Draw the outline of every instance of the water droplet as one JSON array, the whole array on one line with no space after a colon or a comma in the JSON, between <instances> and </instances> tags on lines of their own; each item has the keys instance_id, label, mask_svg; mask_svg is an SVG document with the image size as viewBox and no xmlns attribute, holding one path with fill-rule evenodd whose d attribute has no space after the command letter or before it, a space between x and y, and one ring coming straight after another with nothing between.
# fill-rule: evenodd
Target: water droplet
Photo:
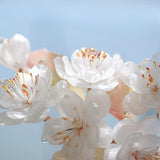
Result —
<instances>
[{"instance_id":1,"label":"water droplet","mask_svg":"<svg viewBox=\"0 0 160 160\"><path fill-rule=\"evenodd\" d=\"M48 143L48 140L44 139L46 138L41 138L42 143Z\"/></svg>"}]
</instances>

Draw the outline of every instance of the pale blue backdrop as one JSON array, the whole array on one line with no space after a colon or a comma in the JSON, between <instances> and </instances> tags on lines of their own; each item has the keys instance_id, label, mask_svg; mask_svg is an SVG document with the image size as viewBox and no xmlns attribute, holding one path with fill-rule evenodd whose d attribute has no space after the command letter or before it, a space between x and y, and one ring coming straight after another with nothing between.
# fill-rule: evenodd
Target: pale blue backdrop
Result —
<instances>
[{"instance_id":1,"label":"pale blue backdrop","mask_svg":"<svg viewBox=\"0 0 160 160\"><path fill-rule=\"evenodd\" d=\"M22 0L24 1L16 0L0 0L0 36L11 38L16 33L24 34L30 41L32 50L43 48L45 48L70 56L75 49L83 47L92 47L103 50L111 54L119 52L124 57L125 61L132 60L138 63L143 59L147 57L150 57L155 53L160 51L160 0L78 0ZM47 144L43 144L40 140L42 132L43 123L39 124L23 124L11 127L0 127L0 160L49 160L54 152L60 148ZM10 78L14 73L1 65L0 70L0 79ZM108 116L107 121L112 127L118 121L110 116Z\"/></svg>"}]
</instances>

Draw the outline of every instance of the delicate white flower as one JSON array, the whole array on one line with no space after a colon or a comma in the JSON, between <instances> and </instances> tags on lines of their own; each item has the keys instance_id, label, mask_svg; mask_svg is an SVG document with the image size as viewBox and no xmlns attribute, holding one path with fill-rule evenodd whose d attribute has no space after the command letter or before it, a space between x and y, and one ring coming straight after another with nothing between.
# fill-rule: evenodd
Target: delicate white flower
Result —
<instances>
[{"instance_id":1,"label":"delicate white flower","mask_svg":"<svg viewBox=\"0 0 160 160\"><path fill-rule=\"evenodd\" d=\"M160 133L160 120L155 116L148 116L143 118L138 122L136 124L136 120L132 119L124 119L117 123L113 130L113 138L116 143L122 145L131 134L136 133L141 133L143 135L159 135Z\"/></svg>"},{"instance_id":2,"label":"delicate white flower","mask_svg":"<svg viewBox=\"0 0 160 160\"><path fill-rule=\"evenodd\" d=\"M148 135L143 136L138 134L139 135L133 135L127 139L125 143L120 149L116 157L116 160L159 160L160 158L160 138L158 136Z\"/></svg>"},{"instance_id":3,"label":"delicate white flower","mask_svg":"<svg viewBox=\"0 0 160 160\"><path fill-rule=\"evenodd\" d=\"M80 87L91 88L103 89L107 91L111 90L117 86L118 85L118 81L115 72L116 74L116 68L113 62L113 60L108 54L103 51L99 51L99 53L96 49L92 48L83 48L80 50L81 51L77 50L72 54L71 60L71 64L69 61L67 57L65 56L61 57L57 57L54 62L55 62L55 67L57 72L60 77L68 81L71 85Z\"/></svg>"},{"instance_id":4,"label":"delicate white flower","mask_svg":"<svg viewBox=\"0 0 160 160\"><path fill-rule=\"evenodd\" d=\"M23 35L17 34L13 36L12 39L4 39L0 47L0 63L12 69L17 72L21 72L27 69L26 68L27 59L30 53L30 46L29 42Z\"/></svg>"},{"instance_id":5,"label":"delicate white flower","mask_svg":"<svg viewBox=\"0 0 160 160\"><path fill-rule=\"evenodd\" d=\"M147 136L149 137L158 136L160 133L160 120L156 118L158 117L153 116L149 116L142 118L137 124L136 121L132 119L125 119L121 121L114 127L113 132L113 144L108 145L105 151L105 155L104 153L105 160L122 160L120 159L131 160L132 158L131 159L132 155L135 159L136 160L135 153L139 153L144 149L145 150L145 144L143 149L140 149L139 147L141 144L142 146L144 142L139 140L140 138L137 139L137 135L141 137ZM136 142L134 147L134 140L135 140L139 141L138 144L139 143L137 147L136 148ZM136 157L139 158L146 158L147 156L147 152L146 152L144 157ZM148 152L153 150L152 149L152 146L151 148L147 148L150 149ZM150 143L146 145L152 145L151 140ZM129 144L130 146L127 145ZM141 159L136 159L139 160Z\"/></svg>"},{"instance_id":6,"label":"delicate white flower","mask_svg":"<svg viewBox=\"0 0 160 160\"><path fill-rule=\"evenodd\" d=\"M149 60L145 60L138 66L132 62L127 62L123 68L122 71L122 75L121 77L124 83L125 83L134 90L133 91L125 97L125 104L126 110L134 114L139 115L144 114L149 108L153 108L157 110L159 113L160 107L160 63L155 59L147 59Z\"/></svg>"},{"instance_id":7,"label":"delicate white flower","mask_svg":"<svg viewBox=\"0 0 160 160\"><path fill-rule=\"evenodd\" d=\"M89 91L84 102L78 95L77 95L72 91L68 89L64 89L65 96L63 98L55 107L56 109L63 118L56 118L50 119L46 121L44 126L42 140L47 141L51 144L58 145L63 145L62 154L67 160L70 159L76 160L80 158L78 157L83 157L82 159L88 159L85 153L91 152L95 146L100 145L98 146L103 147L106 145L103 143L111 143L112 139L112 131L106 123L100 120L105 117L109 111L110 107L110 101L109 97L105 92L101 91ZM84 158L85 154L86 157Z\"/></svg>"},{"instance_id":8,"label":"delicate white flower","mask_svg":"<svg viewBox=\"0 0 160 160\"><path fill-rule=\"evenodd\" d=\"M0 108L7 110L7 111L0 113L0 124L3 125L13 125L18 124L22 122L34 122L39 122L45 120L49 114L49 109L48 107L53 105L63 97L64 96L57 93L62 92L61 89L66 86L66 82L62 81L60 82L55 86L51 88L50 88L52 80L52 76L51 72L47 69L46 65L40 64L36 65L31 72L32 73L17 73L14 78L6 81L1 81L0 92ZM36 71L37 72L32 72L32 71Z\"/></svg>"}]
</instances>

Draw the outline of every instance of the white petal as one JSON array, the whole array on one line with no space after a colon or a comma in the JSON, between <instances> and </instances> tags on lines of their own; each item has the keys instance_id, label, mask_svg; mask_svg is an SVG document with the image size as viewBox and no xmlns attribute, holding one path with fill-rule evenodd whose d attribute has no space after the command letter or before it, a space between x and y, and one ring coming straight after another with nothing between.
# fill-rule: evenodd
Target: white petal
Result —
<instances>
[{"instance_id":1,"label":"white petal","mask_svg":"<svg viewBox=\"0 0 160 160\"><path fill-rule=\"evenodd\" d=\"M138 122L137 126L137 130L141 132L145 135L151 134L154 135L159 135L160 133L160 121L157 117L153 116L148 116L143 118Z\"/></svg>"},{"instance_id":2,"label":"white petal","mask_svg":"<svg viewBox=\"0 0 160 160\"><path fill-rule=\"evenodd\" d=\"M81 54L79 50L75 50L72 55L71 58L71 63L73 67L73 69L77 72L79 72L80 68L84 68L83 57L82 59ZM78 54L81 56L77 56L77 52Z\"/></svg>"},{"instance_id":3,"label":"white petal","mask_svg":"<svg viewBox=\"0 0 160 160\"><path fill-rule=\"evenodd\" d=\"M102 79L100 80L107 80L107 79L115 76L115 74L116 70L114 65L113 64L109 64L111 65L106 69L106 68L100 72L101 74L100 78Z\"/></svg>"},{"instance_id":4,"label":"white petal","mask_svg":"<svg viewBox=\"0 0 160 160\"><path fill-rule=\"evenodd\" d=\"M25 116L26 115L22 112L4 112L0 113L0 125L10 126L20 124L18 123L22 123Z\"/></svg>"},{"instance_id":5,"label":"white petal","mask_svg":"<svg viewBox=\"0 0 160 160\"><path fill-rule=\"evenodd\" d=\"M63 55L62 60L64 65L65 73L67 76L74 76L75 72L74 72L70 63L68 59L68 57L64 56Z\"/></svg>"},{"instance_id":6,"label":"white petal","mask_svg":"<svg viewBox=\"0 0 160 160\"><path fill-rule=\"evenodd\" d=\"M29 70L28 72L33 74L34 76L39 75L40 80L41 79L44 79L48 85L48 87L50 87L52 83L53 77L52 76L52 72L47 68L47 64L46 60L40 60L39 63Z\"/></svg>"},{"instance_id":7,"label":"white petal","mask_svg":"<svg viewBox=\"0 0 160 160\"><path fill-rule=\"evenodd\" d=\"M140 103L140 97L141 95L136 93L136 91L135 93L134 91L130 93L125 97L124 102L125 107L126 111L130 112L136 115L141 115L147 112L149 108L145 107L144 105Z\"/></svg>"},{"instance_id":8,"label":"white petal","mask_svg":"<svg viewBox=\"0 0 160 160\"><path fill-rule=\"evenodd\" d=\"M136 64L132 62L127 62L122 66L120 76L121 74L121 80L128 86L130 86L130 82L129 78L131 73L137 74L138 73L138 69Z\"/></svg>"},{"instance_id":9,"label":"white petal","mask_svg":"<svg viewBox=\"0 0 160 160\"><path fill-rule=\"evenodd\" d=\"M99 138L97 146L101 148L106 148L106 146L112 142L113 133L111 128L106 122L102 120L103 121L99 121L101 122L97 125L99 129Z\"/></svg>"},{"instance_id":10,"label":"white petal","mask_svg":"<svg viewBox=\"0 0 160 160\"><path fill-rule=\"evenodd\" d=\"M114 134L113 138L116 143L121 144L125 144L123 143L127 140L126 139L128 136L136 131L136 121L132 119L124 119L122 120L115 126L113 130Z\"/></svg>"},{"instance_id":11,"label":"white petal","mask_svg":"<svg viewBox=\"0 0 160 160\"><path fill-rule=\"evenodd\" d=\"M152 94L142 94L140 97L140 103L148 108L156 108L160 106L160 94L154 94L156 95Z\"/></svg>"},{"instance_id":12,"label":"white petal","mask_svg":"<svg viewBox=\"0 0 160 160\"><path fill-rule=\"evenodd\" d=\"M90 85L89 88L101 89L102 90L106 91L110 91L116 87L119 83L116 77L111 77L106 80L101 81L97 83Z\"/></svg>"},{"instance_id":13,"label":"white petal","mask_svg":"<svg viewBox=\"0 0 160 160\"><path fill-rule=\"evenodd\" d=\"M81 76L80 78L84 80L85 82L90 83L95 83L101 80L100 74L97 72L96 73L96 69L94 72L92 72L89 70L83 69L85 70L81 70L79 71Z\"/></svg>"},{"instance_id":14,"label":"white petal","mask_svg":"<svg viewBox=\"0 0 160 160\"><path fill-rule=\"evenodd\" d=\"M69 141L66 141L64 145L62 150L62 154L65 158L67 160L74 160L78 158L82 152L83 150L84 145L85 147L84 142L84 140L80 138L82 137L77 136L73 136L71 141L67 140Z\"/></svg>"},{"instance_id":15,"label":"white petal","mask_svg":"<svg viewBox=\"0 0 160 160\"><path fill-rule=\"evenodd\" d=\"M91 90L91 92L90 90L86 96L85 102L86 106L86 111L87 111L86 115L87 121L89 121L91 123L96 123L106 116L108 113L111 106L110 98L104 91L98 90Z\"/></svg>"},{"instance_id":16,"label":"white petal","mask_svg":"<svg viewBox=\"0 0 160 160\"><path fill-rule=\"evenodd\" d=\"M56 57L54 60L55 68L57 73L61 78L65 79L69 78L68 77L65 72L64 64L62 58L63 57Z\"/></svg>"},{"instance_id":17,"label":"white petal","mask_svg":"<svg viewBox=\"0 0 160 160\"><path fill-rule=\"evenodd\" d=\"M97 127L95 126L89 126L88 130L87 128L87 132L86 136L84 140L87 145L87 148L95 148L93 147L97 146L99 135L99 131Z\"/></svg>"},{"instance_id":18,"label":"white petal","mask_svg":"<svg viewBox=\"0 0 160 160\"><path fill-rule=\"evenodd\" d=\"M80 157L76 157L76 160L94 160L95 156L94 158L95 154L94 156L94 150L87 147L88 146L83 146L83 150L79 156Z\"/></svg>"},{"instance_id":19,"label":"white petal","mask_svg":"<svg viewBox=\"0 0 160 160\"><path fill-rule=\"evenodd\" d=\"M56 104L63 98L64 94L63 89L67 87L67 82L63 80L59 81L55 86L51 87L48 91L47 99L47 103L46 106L54 106Z\"/></svg>"},{"instance_id":20,"label":"white petal","mask_svg":"<svg viewBox=\"0 0 160 160\"><path fill-rule=\"evenodd\" d=\"M71 135L72 137L72 130L70 130L72 127L73 129L73 127L72 123L68 120L66 120L62 118L54 118L47 120L44 125L43 130L42 141L46 142L50 142L48 143L56 145L58 144L59 145L65 143L66 139L67 140L66 136L68 136L68 139Z\"/></svg>"},{"instance_id":21,"label":"white petal","mask_svg":"<svg viewBox=\"0 0 160 160\"><path fill-rule=\"evenodd\" d=\"M57 151L59 152L55 152L53 155L52 159L50 160L65 160L64 155L63 157L61 151Z\"/></svg>"},{"instance_id":22,"label":"white petal","mask_svg":"<svg viewBox=\"0 0 160 160\"><path fill-rule=\"evenodd\" d=\"M17 104L15 100L12 96L11 94L13 93L9 94L6 89L4 89L1 85L0 87L0 98L1 96L0 101L0 108L13 109L17 108L17 105L15 104Z\"/></svg>"},{"instance_id":23,"label":"white petal","mask_svg":"<svg viewBox=\"0 0 160 160\"><path fill-rule=\"evenodd\" d=\"M74 92L72 90L65 88L64 87L63 93L64 95L60 102L56 105L55 106L55 107L57 111L60 115L68 118L72 120L75 118L79 121L81 121L84 115L85 107L84 108L84 103L80 96L79 96Z\"/></svg>"},{"instance_id":24,"label":"white petal","mask_svg":"<svg viewBox=\"0 0 160 160\"><path fill-rule=\"evenodd\" d=\"M34 105L33 109L34 107L34 111L36 110L36 112L33 112L32 110L33 110L31 107L32 111L31 109L26 116L24 120L25 123L37 123L43 121L48 117L46 116L50 116L49 115L50 110L48 108L39 106L39 108L38 110L36 106L36 109Z\"/></svg>"},{"instance_id":25,"label":"white petal","mask_svg":"<svg viewBox=\"0 0 160 160\"><path fill-rule=\"evenodd\" d=\"M105 151L104 156L104 160L116 160L116 157L119 150L121 146L116 144L110 144Z\"/></svg>"},{"instance_id":26,"label":"white petal","mask_svg":"<svg viewBox=\"0 0 160 160\"><path fill-rule=\"evenodd\" d=\"M68 77L66 80L73 86L80 87L89 88L90 86L90 84L85 82L83 79L81 79L74 77Z\"/></svg>"}]
</instances>

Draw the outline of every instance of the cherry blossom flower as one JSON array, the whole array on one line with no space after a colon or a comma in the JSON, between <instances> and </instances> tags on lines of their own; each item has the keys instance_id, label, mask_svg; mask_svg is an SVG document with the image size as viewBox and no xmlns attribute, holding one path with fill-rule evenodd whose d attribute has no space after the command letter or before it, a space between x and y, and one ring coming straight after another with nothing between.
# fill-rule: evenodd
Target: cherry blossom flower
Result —
<instances>
[{"instance_id":1,"label":"cherry blossom flower","mask_svg":"<svg viewBox=\"0 0 160 160\"><path fill-rule=\"evenodd\" d=\"M139 140L143 137L144 137L148 137L149 139L153 137L157 137L154 139L160 139L158 136L160 133L160 120L156 118L158 117L153 116L149 116L142 118L137 124L136 121L132 119L124 119L121 121L114 127L113 132L113 137L114 143L107 146L104 156L106 160L111 160L111 159L115 160L119 160L123 159L128 160L133 159L134 156L135 160L136 160L136 155L139 154L137 158L137 160L148 158L151 158L152 150L152 149L155 148L154 144L152 147L152 141L149 141L145 138L143 141ZM156 153L158 152L159 154L156 158L160 158L160 150L158 149ZM145 154L144 155L143 154L141 158L140 155L141 152ZM145 144L143 144L145 140L146 141L147 141ZM146 151L147 148L149 152L144 152ZM135 142L139 143L138 144L137 146ZM154 159L155 154L152 158ZM157 147L160 147L160 143L159 145ZM149 128L154 128L152 129Z\"/></svg>"},{"instance_id":2,"label":"cherry blossom flower","mask_svg":"<svg viewBox=\"0 0 160 160\"><path fill-rule=\"evenodd\" d=\"M124 143L126 138L130 135L134 133L141 133L143 135L159 135L160 133L160 120L155 116L148 116L143 118L138 122L135 121L137 120L131 119L124 119L116 124L116 125L113 130L113 138L115 142L119 144L123 144ZM152 130L149 128L153 128Z\"/></svg>"},{"instance_id":3,"label":"cherry blossom flower","mask_svg":"<svg viewBox=\"0 0 160 160\"><path fill-rule=\"evenodd\" d=\"M160 85L160 80L159 82L160 76L160 65L159 61L155 58L153 59L149 59L145 60L138 66L132 62L129 62L125 63L125 65L122 70L122 75L121 77L124 83L131 87L133 91L126 96L125 99L125 104L126 110L132 113L137 115L141 115L145 113L148 109L153 108L158 112L160 112L160 89L159 91Z\"/></svg>"},{"instance_id":4,"label":"cherry blossom flower","mask_svg":"<svg viewBox=\"0 0 160 160\"><path fill-rule=\"evenodd\" d=\"M0 47L0 63L7 67L8 67L12 69L17 72L21 72L27 69L26 67L27 61L27 59L30 53L30 46L29 42L24 36L20 34L16 34L10 39L3 39L3 40Z\"/></svg>"},{"instance_id":5,"label":"cherry blossom flower","mask_svg":"<svg viewBox=\"0 0 160 160\"><path fill-rule=\"evenodd\" d=\"M80 87L102 89L107 91L111 90L116 87L118 83L116 75L116 67L113 62L113 60L108 54L103 51L99 51L99 53L96 49L92 48L83 48L80 50L76 50L72 55L71 60L71 64L69 61L67 57L65 56L61 57L57 57L54 61L55 63L55 67L58 74L61 78L67 80L71 85Z\"/></svg>"},{"instance_id":6,"label":"cherry blossom flower","mask_svg":"<svg viewBox=\"0 0 160 160\"><path fill-rule=\"evenodd\" d=\"M139 135L133 135L127 139L125 144L121 147L116 157L116 160L144 160L142 159L151 160L156 160L160 159L160 137L152 135L147 135L143 136L138 134Z\"/></svg>"},{"instance_id":7,"label":"cherry blossom flower","mask_svg":"<svg viewBox=\"0 0 160 160\"><path fill-rule=\"evenodd\" d=\"M4 81L1 81L0 90L0 108L7 110L5 111L0 113L0 124L3 125L14 125L18 124L22 122L29 123L34 123L42 121L46 119L49 114L49 109L48 107L53 105L58 101L60 100L61 96L63 97L63 95L57 94L60 92L64 93L60 90L64 87L66 87L66 82L62 81L61 80L58 84L51 88L52 79L52 75L51 73L47 68L45 64L41 62L41 63L34 67L33 68L30 72L31 73L16 73L15 78Z\"/></svg>"},{"instance_id":8,"label":"cherry blossom flower","mask_svg":"<svg viewBox=\"0 0 160 160\"><path fill-rule=\"evenodd\" d=\"M88 92L84 101L76 94L72 91L68 89L64 89L65 96L61 100L55 107L58 112L63 118L53 118L46 121L44 126L43 131L42 141L47 141L51 144L56 145L64 145L61 152L62 156L64 156L66 160L79 159L80 157L84 157L80 159L88 159L88 155L93 156L93 154L86 155L86 153L90 153L94 148L95 146L104 147L112 141L112 131L110 127L104 121L100 120L105 117L109 111L110 107L110 101L109 97L105 92L101 91L92 90Z\"/></svg>"}]
</instances>

